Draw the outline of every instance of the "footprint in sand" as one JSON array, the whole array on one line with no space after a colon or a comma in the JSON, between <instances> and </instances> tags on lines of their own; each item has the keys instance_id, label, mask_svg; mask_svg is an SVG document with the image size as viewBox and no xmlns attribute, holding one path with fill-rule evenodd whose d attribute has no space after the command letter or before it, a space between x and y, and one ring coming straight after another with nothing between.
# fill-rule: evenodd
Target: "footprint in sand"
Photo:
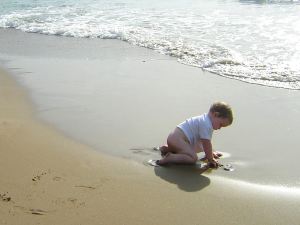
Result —
<instances>
[{"instance_id":1,"label":"footprint in sand","mask_svg":"<svg viewBox=\"0 0 300 225\"><path fill-rule=\"evenodd\" d=\"M54 204L60 207L72 209L73 208L77 208L85 206L85 202L84 201L80 201L79 199L71 197L67 198L59 198L55 200L52 201Z\"/></svg>"},{"instance_id":2,"label":"footprint in sand","mask_svg":"<svg viewBox=\"0 0 300 225\"><path fill-rule=\"evenodd\" d=\"M39 181L43 176L47 174L47 172L42 172L32 178L32 181Z\"/></svg>"},{"instance_id":3,"label":"footprint in sand","mask_svg":"<svg viewBox=\"0 0 300 225\"><path fill-rule=\"evenodd\" d=\"M28 208L20 206L14 206L14 208L16 208L24 212L25 213L36 215L45 215L51 212L49 211L48 211L40 209Z\"/></svg>"},{"instance_id":4,"label":"footprint in sand","mask_svg":"<svg viewBox=\"0 0 300 225\"><path fill-rule=\"evenodd\" d=\"M5 202L7 202L11 201L11 197L7 194L9 193L7 192L3 194L0 194L0 199Z\"/></svg>"},{"instance_id":5,"label":"footprint in sand","mask_svg":"<svg viewBox=\"0 0 300 225\"><path fill-rule=\"evenodd\" d=\"M96 189L96 187L84 185L77 185L73 187L79 188L83 188L92 190Z\"/></svg>"},{"instance_id":6,"label":"footprint in sand","mask_svg":"<svg viewBox=\"0 0 300 225\"><path fill-rule=\"evenodd\" d=\"M51 179L54 181L61 181L66 180L64 178L57 176L56 176Z\"/></svg>"},{"instance_id":7,"label":"footprint in sand","mask_svg":"<svg viewBox=\"0 0 300 225\"><path fill-rule=\"evenodd\" d=\"M49 168L47 172L44 171L39 173L31 179L33 180L31 181L36 181L34 182L41 180L42 178L43 177L48 174L51 174L51 170ZM59 176L53 176L52 180L55 181L61 181L65 180L63 177Z\"/></svg>"}]
</instances>

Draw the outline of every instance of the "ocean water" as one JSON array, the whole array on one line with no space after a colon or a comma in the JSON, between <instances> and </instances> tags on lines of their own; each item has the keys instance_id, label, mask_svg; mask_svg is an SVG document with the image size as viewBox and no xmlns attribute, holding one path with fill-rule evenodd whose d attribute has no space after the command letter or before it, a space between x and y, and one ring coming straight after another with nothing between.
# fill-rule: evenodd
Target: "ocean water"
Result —
<instances>
[{"instance_id":1,"label":"ocean water","mask_svg":"<svg viewBox=\"0 0 300 225\"><path fill-rule=\"evenodd\" d=\"M206 70L222 76L247 82L269 86L300 90L300 2L296 0L169 0L162 1L156 0L28 0L1 0L0 7L0 27L17 29L22 31L49 35L68 36L76 38L88 38L117 39L135 45L152 49L160 53L176 57L179 62Z\"/></svg>"}]
</instances>

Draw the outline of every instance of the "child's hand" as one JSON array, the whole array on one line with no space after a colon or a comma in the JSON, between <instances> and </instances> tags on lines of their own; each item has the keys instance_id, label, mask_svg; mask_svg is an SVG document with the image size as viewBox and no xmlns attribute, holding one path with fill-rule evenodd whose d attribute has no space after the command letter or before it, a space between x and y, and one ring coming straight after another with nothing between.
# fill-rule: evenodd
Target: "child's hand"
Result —
<instances>
[{"instance_id":1,"label":"child's hand","mask_svg":"<svg viewBox=\"0 0 300 225\"><path fill-rule=\"evenodd\" d=\"M209 160L208 159L208 163L209 167L214 168L218 168L220 165L218 161L214 158Z\"/></svg>"},{"instance_id":2,"label":"child's hand","mask_svg":"<svg viewBox=\"0 0 300 225\"><path fill-rule=\"evenodd\" d=\"M223 156L223 154L219 152L213 152L213 157L214 159L218 159ZM205 156L199 160L203 161L207 160L207 157Z\"/></svg>"},{"instance_id":3,"label":"child's hand","mask_svg":"<svg viewBox=\"0 0 300 225\"><path fill-rule=\"evenodd\" d=\"M219 152L215 151L214 150L213 155L214 159L219 159L222 155L223 157L223 154Z\"/></svg>"}]
</instances>

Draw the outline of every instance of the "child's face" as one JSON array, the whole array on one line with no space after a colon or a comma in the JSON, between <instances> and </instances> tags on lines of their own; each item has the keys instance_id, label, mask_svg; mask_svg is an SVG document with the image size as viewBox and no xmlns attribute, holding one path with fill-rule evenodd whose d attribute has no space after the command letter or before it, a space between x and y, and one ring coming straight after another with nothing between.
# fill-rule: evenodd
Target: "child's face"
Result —
<instances>
[{"instance_id":1,"label":"child's face","mask_svg":"<svg viewBox=\"0 0 300 225\"><path fill-rule=\"evenodd\" d=\"M214 130L218 130L222 128L222 127L226 127L230 125L229 120L227 118L223 118L216 116L218 115L213 114L212 119L212 125Z\"/></svg>"}]
</instances>

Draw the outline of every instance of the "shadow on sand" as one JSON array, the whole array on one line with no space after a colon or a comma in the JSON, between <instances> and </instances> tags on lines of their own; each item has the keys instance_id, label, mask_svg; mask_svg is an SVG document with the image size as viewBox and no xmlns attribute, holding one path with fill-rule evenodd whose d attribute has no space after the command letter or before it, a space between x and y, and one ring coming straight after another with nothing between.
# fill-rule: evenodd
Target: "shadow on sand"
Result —
<instances>
[{"instance_id":1,"label":"shadow on sand","mask_svg":"<svg viewBox=\"0 0 300 225\"><path fill-rule=\"evenodd\" d=\"M210 179L207 177L202 175L203 172L207 171L207 168L200 169L195 166L183 165L171 165L173 166L163 167L155 167L154 170L156 175L165 180L173 184L176 184L178 187L180 189L187 192L195 192L200 190L204 188L210 184Z\"/></svg>"}]
</instances>

